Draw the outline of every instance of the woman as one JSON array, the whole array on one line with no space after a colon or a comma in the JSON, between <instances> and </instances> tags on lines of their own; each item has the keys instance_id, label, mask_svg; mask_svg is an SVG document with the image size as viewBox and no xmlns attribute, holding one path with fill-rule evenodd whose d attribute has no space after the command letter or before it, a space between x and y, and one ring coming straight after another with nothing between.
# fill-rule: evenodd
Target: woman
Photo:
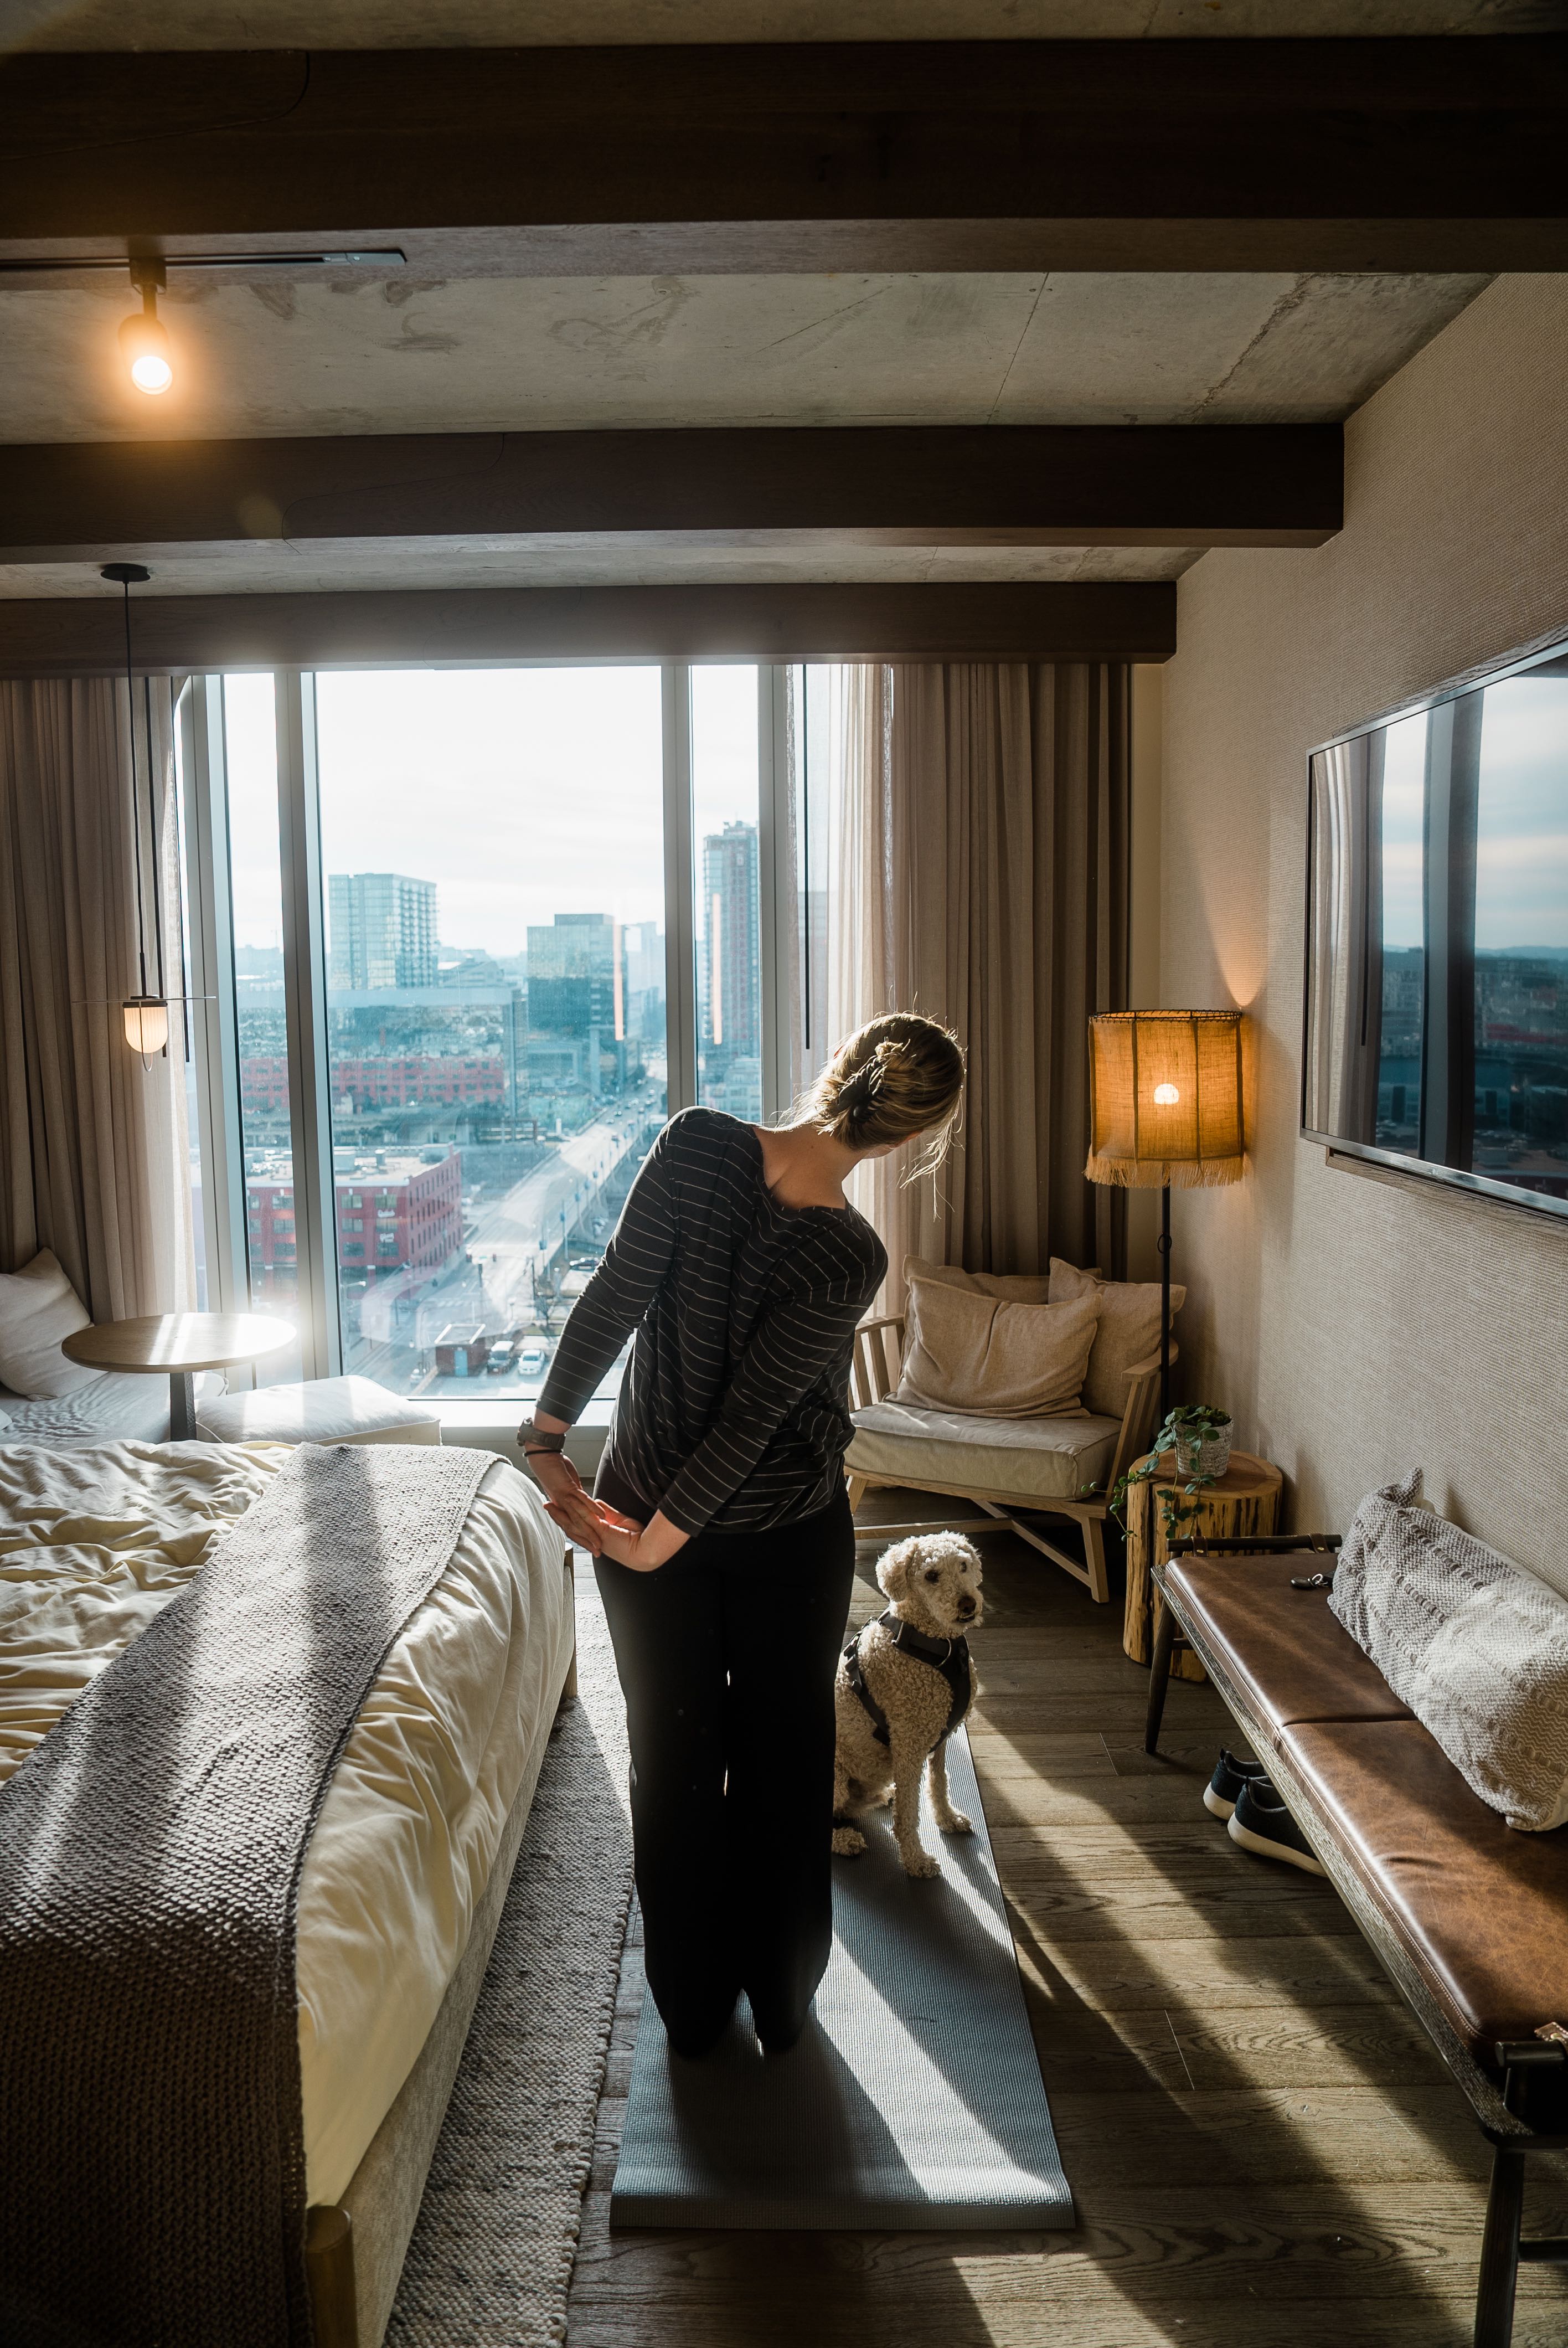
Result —
<instances>
[{"instance_id":1,"label":"woman","mask_svg":"<svg viewBox=\"0 0 1568 2348\"><path fill-rule=\"evenodd\" d=\"M853 1581L854 1536L843 1478L853 1332L886 1273L884 1247L842 1191L853 1166L927 1132L938 1157L963 1087L963 1059L954 1037L928 1019L897 1014L872 1022L841 1045L790 1127L766 1130L703 1108L681 1112L664 1128L630 1191L613 1240L564 1331L537 1411L518 1433L559 1524L593 1554L628 1710L636 1879L644 1914L648 1982L676 2052L694 2058L716 2043L743 1990L764 2049L781 2053L798 2038L832 1946L830 1856L835 1672ZM565 1436L631 1332L636 1332L593 1498L561 1453Z\"/></svg>"}]
</instances>

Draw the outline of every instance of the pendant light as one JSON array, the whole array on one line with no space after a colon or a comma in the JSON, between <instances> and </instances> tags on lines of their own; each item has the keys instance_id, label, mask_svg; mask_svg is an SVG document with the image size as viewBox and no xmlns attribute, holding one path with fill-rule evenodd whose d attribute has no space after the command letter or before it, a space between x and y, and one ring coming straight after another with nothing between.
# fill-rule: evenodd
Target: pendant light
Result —
<instances>
[{"instance_id":1,"label":"pendant light","mask_svg":"<svg viewBox=\"0 0 1568 2348\"><path fill-rule=\"evenodd\" d=\"M143 310L125 319L118 331L118 343L133 385L145 395L157 396L167 393L173 386L174 376L169 335L157 314L157 294L167 287L166 266L161 260L133 258L128 265L131 285L142 294Z\"/></svg>"},{"instance_id":2,"label":"pendant light","mask_svg":"<svg viewBox=\"0 0 1568 2348\"><path fill-rule=\"evenodd\" d=\"M145 895L142 878L141 848L142 829L137 784L136 737L130 615L130 586L147 582L152 574L142 565L111 562L99 572L106 581L121 585L123 592L136 882L139 993L124 1000L121 1006L126 1041L149 1067L152 1058L168 1050L169 1006L165 992L161 899L159 875L154 874L156 993L149 991ZM149 700L144 694L149 800L149 834L155 851L158 837Z\"/></svg>"}]
</instances>

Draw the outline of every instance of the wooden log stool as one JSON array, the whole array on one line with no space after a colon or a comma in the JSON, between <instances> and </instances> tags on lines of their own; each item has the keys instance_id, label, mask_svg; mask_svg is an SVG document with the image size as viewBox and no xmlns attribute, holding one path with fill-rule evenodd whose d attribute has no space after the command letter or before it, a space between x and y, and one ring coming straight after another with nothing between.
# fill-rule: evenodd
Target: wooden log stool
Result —
<instances>
[{"instance_id":1,"label":"wooden log stool","mask_svg":"<svg viewBox=\"0 0 1568 2348\"><path fill-rule=\"evenodd\" d=\"M1153 1610L1160 1602L1151 1575L1151 1565L1167 1561L1167 1540L1158 1497L1161 1489L1181 1488L1193 1478L1177 1472L1173 1451L1153 1478L1129 1486L1127 1510L1127 1570L1123 1651L1132 1661L1147 1665L1152 1660L1156 1626ZM1282 1484L1281 1471L1269 1461L1234 1450L1225 1473L1194 1496L1196 1513L1183 1519L1176 1537L1235 1538L1270 1534L1275 1530ZM1170 1666L1171 1676L1201 1683L1206 1677L1202 1664L1178 1634Z\"/></svg>"}]
</instances>

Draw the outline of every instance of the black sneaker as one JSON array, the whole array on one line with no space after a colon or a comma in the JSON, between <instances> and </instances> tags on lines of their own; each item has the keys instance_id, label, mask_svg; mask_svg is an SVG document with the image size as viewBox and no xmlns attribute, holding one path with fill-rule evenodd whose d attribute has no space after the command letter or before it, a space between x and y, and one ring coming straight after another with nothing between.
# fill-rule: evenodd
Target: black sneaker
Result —
<instances>
[{"instance_id":1,"label":"black sneaker","mask_svg":"<svg viewBox=\"0 0 1568 2348\"><path fill-rule=\"evenodd\" d=\"M1266 1779L1249 1779L1242 1786L1226 1828L1232 1839L1245 1849L1287 1863L1320 1878L1327 1873L1276 1790Z\"/></svg>"},{"instance_id":2,"label":"black sneaker","mask_svg":"<svg viewBox=\"0 0 1568 2348\"><path fill-rule=\"evenodd\" d=\"M1253 1760L1241 1760L1222 1747L1214 1772L1203 1795L1204 1807L1214 1817L1229 1820L1244 1785L1250 1780L1266 1782L1264 1765Z\"/></svg>"}]
</instances>

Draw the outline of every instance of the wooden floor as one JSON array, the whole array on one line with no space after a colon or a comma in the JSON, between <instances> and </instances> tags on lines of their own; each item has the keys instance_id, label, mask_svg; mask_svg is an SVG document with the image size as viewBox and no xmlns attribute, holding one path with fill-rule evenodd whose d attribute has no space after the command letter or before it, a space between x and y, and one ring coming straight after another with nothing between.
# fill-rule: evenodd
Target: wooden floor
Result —
<instances>
[{"instance_id":1,"label":"wooden floor","mask_svg":"<svg viewBox=\"0 0 1568 2348\"><path fill-rule=\"evenodd\" d=\"M1079 2229L1074 2234L609 2232L607 2209L642 1988L638 1949L629 1945L569 2319L569 2348L1138 2348L1150 2342L1201 2348L1347 2348L1363 2341L1464 2348L1469 2339L1488 2157L1467 2106L1327 1884L1238 1849L1199 1802L1220 1742L1235 1740L1210 1687L1173 1684L1160 1756L1142 1752L1147 1674L1121 1656L1119 1601L1106 1608L1009 1534L985 1539L987 1625L973 1640L982 1690L971 1740ZM1515 2348L1568 2343L1568 2283L1538 2268L1522 2273ZM1529 2230L1568 2232L1568 2171L1532 2188ZM868 1495L886 1522L937 1512L925 1495ZM864 1548L856 1619L880 1609Z\"/></svg>"}]
</instances>

